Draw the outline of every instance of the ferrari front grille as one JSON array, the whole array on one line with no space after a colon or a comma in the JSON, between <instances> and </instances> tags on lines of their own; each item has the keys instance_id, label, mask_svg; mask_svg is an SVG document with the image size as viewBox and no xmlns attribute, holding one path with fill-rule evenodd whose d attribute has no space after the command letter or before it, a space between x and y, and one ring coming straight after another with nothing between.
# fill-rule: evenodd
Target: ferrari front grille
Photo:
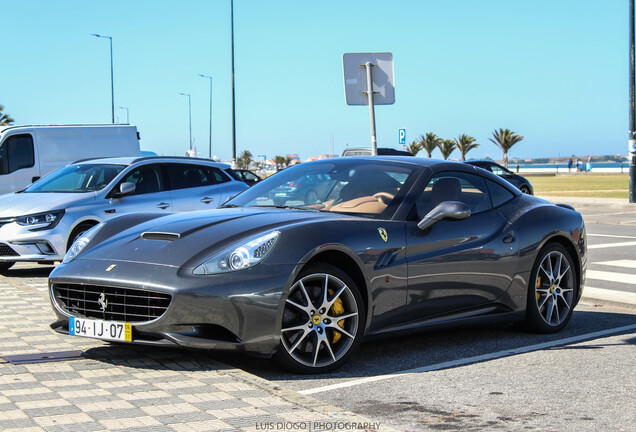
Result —
<instances>
[{"instance_id":1,"label":"ferrari front grille","mask_svg":"<svg viewBox=\"0 0 636 432\"><path fill-rule=\"evenodd\" d=\"M9 246L3 243L0 243L0 256L7 257L19 256L20 255L16 252Z\"/></svg>"},{"instance_id":2,"label":"ferrari front grille","mask_svg":"<svg viewBox=\"0 0 636 432\"><path fill-rule=\"evenodd\" d=\"M54 297L57 303L64 311L73 316L106 320L111 321L119 321L140 323L155 320L164 314L171 301L171 295L159 292L119 287L115 287L95 285L69 284L55 283L52 287Z\"/></svg>"}]
</instances>

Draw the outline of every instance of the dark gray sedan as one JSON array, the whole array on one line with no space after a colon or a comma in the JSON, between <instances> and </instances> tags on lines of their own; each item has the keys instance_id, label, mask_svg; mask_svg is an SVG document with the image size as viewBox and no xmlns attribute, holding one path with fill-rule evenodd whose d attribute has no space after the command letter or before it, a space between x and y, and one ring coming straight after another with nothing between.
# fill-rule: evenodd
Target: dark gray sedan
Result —
<instances>
[{"instance_id":1,"label":"dark gray sedan","mask_svg":"<svg viewBox=\"0 0 636 432\"><path fill-rule=\"evenodd\" d=\"M61 264L50 275L50 295L58 320L51 325L56 331L72 335L151 345L243 351L275 358L282 366L297 372L314 373L332 370L344 364L362 339L427 328L497 321L522 322L529 330L547 333L564 329L582 293L586 267L586 236L582 216L568 205L558 205L524 194L497 176L467 164L409 157L380 156L323 160L291 167L251 187L217 210L168 215L148 214L125 215L96 226L77 240ZM309 204L299 196L273 203L279 189L317 177L328 183Z\"/></svg>"},{"instance_id":2,"label":"dark gray sedan","mask_svg":"<svg viewBox=\"0 0 636 432\"><path fill-rule=\"evenodd\" d=\"M466 161L465 163L480 167L489 171L503 178L518 188L521 192L532 195L534 194L534 189L530 181L524 177L514 173L506 168L490 160L476 160L472 161Z\"/></svg>"}]
</instances>

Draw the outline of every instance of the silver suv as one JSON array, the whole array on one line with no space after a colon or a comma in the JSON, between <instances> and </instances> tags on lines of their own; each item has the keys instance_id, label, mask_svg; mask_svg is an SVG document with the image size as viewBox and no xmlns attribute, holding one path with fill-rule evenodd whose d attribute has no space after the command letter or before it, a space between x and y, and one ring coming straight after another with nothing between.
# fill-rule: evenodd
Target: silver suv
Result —
<instances>
[{"instance_id":1,"label":"silver suv","mask_svg":"<svg viewBox=\"0 0 636 432\"><path fill-rule=\"evenodd\" d=\"M138 158L128 157L124 158L107 158L79 161L53 172L21 191L0 196L0 271L6 270L18 261L52 262L62 260L67 250L80 235L100 222L125 213L138 212L181 212L216 208L226 200L248 188L247 184L233 179L228 165L201 159L173 157L152 157Z\"/></svg>"}]
</instances>

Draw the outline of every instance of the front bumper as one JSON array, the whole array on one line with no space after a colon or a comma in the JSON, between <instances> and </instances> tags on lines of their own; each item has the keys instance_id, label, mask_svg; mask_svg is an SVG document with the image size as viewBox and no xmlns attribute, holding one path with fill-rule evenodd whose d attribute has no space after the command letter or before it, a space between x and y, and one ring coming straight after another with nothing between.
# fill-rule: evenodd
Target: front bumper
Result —
<instances>
[{"instance_id":1,"label":"front bumper","mask_svg":"<svg viewBox=\"0 0 636 432\"><path fill-rule=\"evenodd\" d=\"M55 331L68 334L69 315L79 316L60 304L55 291L56 284L92 285L147 290L170 294L172 298L166 311L160 317L147 322L132 322L132 342L137 344L175 346L216 350L245 351L267 356L272 356L279 344L281 318L283 309L281 300L294 269L294 265L269 266L261 264L251 269L218 275L192 275L192 269L180 269L176 267L112 260L112 261L79 259L56 268L49 279L49 288L52 304L58 319L51 326Z\"/></svg>"},{"instance_id":2,"label":"front bumper","mask_svg":"<svg viewBox=\"0 0 636 432\"><path fill-rule=\"evenodd\" d=\"M34 227L21 226L14 222L11 222L0 225L0 262L15 262L20 261L43 262L48 262L61 261L66 253L66 241L70 228L63 219L53 229L39 230L33 230Z\"/></svg>"}]
</instances>

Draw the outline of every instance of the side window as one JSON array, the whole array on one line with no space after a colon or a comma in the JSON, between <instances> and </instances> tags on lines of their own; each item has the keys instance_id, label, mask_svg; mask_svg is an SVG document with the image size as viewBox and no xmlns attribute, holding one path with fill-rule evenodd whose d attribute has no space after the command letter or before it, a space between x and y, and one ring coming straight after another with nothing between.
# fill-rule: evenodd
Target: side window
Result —
<instances>
[{"instance_id":1,"label":"side window","mask_svg":"<svg viewBox=\"0 0 636 432\"><path fill-rule=\"evenodd\" d=\"M16 171L20 169L34 166L34 155L33 140L31 134L23 134L8 137L0 148L0 173L7 174Z\"/></svg>"},{"instance_id":2,"label":"side window","mask_svg":"<svg viewBox=\"0 0 636 432\"><path fill-rule=\"evenodd\" d=\"M493 207L497 207L513 199L515 196L514 194L504 187L490 180L486 180L490 194L492 202Z\"/></svg>"},{"instance_id":3,"label":"side window","mask_svg":"<svg viewBox=\"0 0 636 432\"><path fill-rule=\"evenodd\" d=\"M243 177L247 180L251 181L255 181L258 180L257 176L254 174L248 171L244 172L243 173Z\"/></svg>"},{"instance_id":4,"label":"side window","mask_svg":"<svg viewBox=\"0 0 636 432\"><path fill-rule=\"evenodd\" d=\"M424 190L416 202L417 217L421 219L436 206L442 202L447 201L459 201L467 204L472 213L479 213L490 209L491 205L489 196L484 179L479 176L462 172L445 172L434 175L429 181Z\"/></svg>"},{"instance_id":5,"label":"side window","mask_svg":"<svg viewBox=\"0 0 636 432\"><path fill-rule=\"evenodd\" d=\"M212 167L202 165L186 164L167 164L168 170L172 184L172 189L183 189L214 185L221 182L228 181Z\"/></svg>"},{"instance_id":6,"label":"side window","mask_svg":"<svg viewBox=\"0 0 636 432\"><path fill-rule=\"evenodd\" d=\"M490 164L489 167L490 171L497 175L501 176L505 174L504 170L500 167L499 166Z\"/></svg>"},{"instance_id":7,"label":"side window","mask_svg":"<svg viewBox=\"0 0 636 432\"><path fill-rule=\"evenodd\" d=\"M208 170L212 171L211 172L211 174L214 178L216 183L222 183L232 180L220 170L216 168L208 167Z\"/></svg>"},{"instance_id":8,"label":"side window","mask_svg":"<svg viewBox=\"0 0 636 432\"><path fill-rule=\"evenodd\" d=\"M160 165L145 165L132 170L121 182L129 182L135 184L136 188L133 195L138 195L158 192L164 190L162 179Z\"/></svg>"}]
</instances>

